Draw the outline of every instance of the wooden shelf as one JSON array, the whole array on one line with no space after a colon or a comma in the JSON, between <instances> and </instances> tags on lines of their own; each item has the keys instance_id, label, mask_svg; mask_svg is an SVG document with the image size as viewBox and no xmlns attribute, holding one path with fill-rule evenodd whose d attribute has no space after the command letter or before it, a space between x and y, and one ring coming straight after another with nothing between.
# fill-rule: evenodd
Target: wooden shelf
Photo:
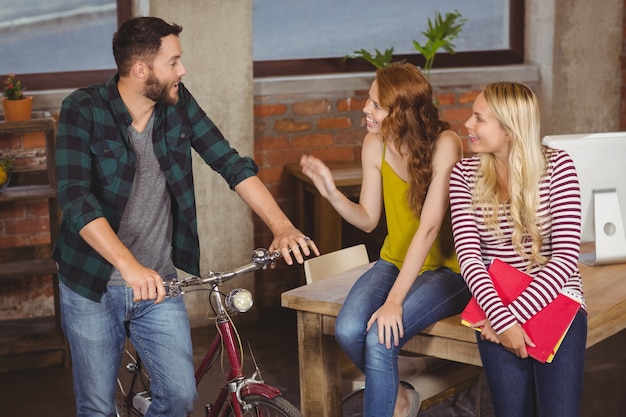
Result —
<instances>
[{"instance_id":1,"label":"wooden shelf","mask_svg":"<svg viewBox=\"0 0 626 417\"><path fill-rule=\"evenodd\" d=\"M1 190L0 191L0 203L16 201L26 201L42 199L56 199L56 190L49 185L32 185L30 186L14 186L16 187L9 186Z\"/></svg>"},{"instance_id":2,"label":"wooden shelf","mask_svg":"<svg viewBox=\"0 0 626 417\"><path fill-rule=\"evenodd\" d=\"M66 359L66 343L59 328L55 317L38 317L25 319L6 320L0 321L0 372L41 367L57 366L64 363Z\"/></svg>"},{"instance_id":3,"label":"wooden shelf","mask_svg":"<svg viewBox=\"0 0 626 417\"><path fill-rule=\"evenodd\" d=\"M3 134L27 133L34 132L50 131L55 132L56 125L55 121L48 112L33 112L31 119L23 121L16 121L8 122L3 119L0 122L0 135Z\"/></svg>"},{"instance_id":4,"label":"wooden shelf","mask_svg":"<svg viewBox=\"0 0 626 417\"><path fill-rule=\"evenodd\" d=\"M54 275L57 271L56 262L50 258L45 259L38 259L22 261L10 262L0 264L0 280L7 279L14 279L22 277L29 277L50 275Z\"/></svg>"},{"instance_id":5,"label":"wooden shelf","mask_svg":"<svg viewBox=\"0 0 626 417\"><path fill-rule=\"evenodd\" d=\"M54 150L56 135L56 122L47 112L33 113L32 120L13 122L0 121L0 135L13 135L34 132L44 132L46 137L46 169L38 171L14 172L8 185L0 191L0 204L41 200L47 200L50 223L50 245L39 245L11 248L1 248L0 253L0 280L18 279L28 277L51 275L54 295L54 317L37 317L14 320L0 320L0 372L19 369L65 365L69 365L69 351L61 329L59 308L57 270L55 261L50 258L50 248L57 238L59 226L59 214L56 193L56 175L54 159Z\"/></svg>"}]
</instances>

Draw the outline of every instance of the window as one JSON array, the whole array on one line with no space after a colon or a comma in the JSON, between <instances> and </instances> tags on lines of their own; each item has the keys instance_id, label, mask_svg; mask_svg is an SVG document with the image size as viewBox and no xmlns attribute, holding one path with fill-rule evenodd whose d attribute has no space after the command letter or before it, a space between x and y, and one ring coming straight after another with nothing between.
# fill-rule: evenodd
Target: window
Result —
<instances>
[{"instance_id":1,"label":"window","mask_svg":"<svg viewBox=\"0 0 626 417\"><path fill-rule=\"evenodd\" d=\"M364 49L373 53L375 48L383 53L389 47L394 47L394 61L405 60L423 66L425 60L413 47L413 39L424 44L425 40L421 32L426 29L428 18L433 18L436 12L444 14L456 10L467 20L458 38L453 42L456 47L456 54L438 53L435 62L435 68L513 64L523 62L524 0L474 0L470 1L448 0L398 0L383 3L379 0L319 0L312 2L285 0L254 0L253 13L254 63L255 77L366 71L373 71L373 66L362 59L345 60L344 56L356 50ZM276 16L281 16L280 23L276 22Z\"/></svg>"},{"instance_id":2,"label":"window","mask_svg":"<svg viewBox=\"0 0 626 417\"><path fill-rule=\"evenodd\" d=\"M368 50L394 48L394 60L406 60L422 67L425 59L413 49L413 40L424 43L422 32L435 11L442 13L458 10L467 21L460 35L454 42L457 52L453 55L438 52L435 62L435 68L513 64L523 62L524 0L395 0L391 2L376 0L315 0L253 0L254 71L255 77L370 71L374 68L362 59L344 60L345 55L362 48ZM15 7L0 12L0 74L17 73L29 90L73 88L107 80L116 71L110 48L112 35L118 24L132 16L131 0L59 0L51 2L36 0L20 0ZM16 29L16 23L33 23L41 14L50 17L47 23L39 22L34 26L37 30L29 32Z\"/></svg>"},{"instance_id":3,"label":"window","mask_svg":"<svg viewBox=\"0 0 626 417\"><path fill-rule=\"evenodd\" d=\"M131 15L130 1L118 0L68 0L45 2L38 0L21 0L13 7L2 11L3 15L0 24L0 54L3 58L0 62L0 74L16 73L28 90L37 90L61 88L72 88L93 83L106 81L115 71L115 65L111 51L111 40L119 22L128 19Z\"/></svg>"}]
</instances>

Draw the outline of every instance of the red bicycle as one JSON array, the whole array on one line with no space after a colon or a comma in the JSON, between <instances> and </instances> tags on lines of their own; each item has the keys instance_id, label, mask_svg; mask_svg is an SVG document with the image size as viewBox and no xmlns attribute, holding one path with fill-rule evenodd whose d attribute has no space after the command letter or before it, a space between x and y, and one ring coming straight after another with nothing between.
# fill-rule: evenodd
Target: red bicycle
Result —
<instances>
[{"instance_id":1,"label":"red bicycle","mask_svg":"<svg viewBox=\"0 0 626 417\"><path fill-rule=\"evenodd\" d=\"M255 371L248 377L243 372L243 355L240 338L232 319L233 314L247 312L253 305L251 293L247 290L239 288L231 291L227 294L220 293L220 287L226 282L241 275L260 269L265 269L281 257L279 252L270 253L267 249L260 248L253 251L251 263L227 272L211 272L205 277L189 277L164 283L170 297L177 297L194 290L207 290L209 294L209 302L215 313L217 332L204 358L195 374L197 386L221 352L225 352L228 358L229 368L223 385L214 401L205 405L206 417L249 417L254 416L275 417L302 417L301 412L292 404L282 397L279 389L264 383L257 363L253 360ZM151 403L150 379L143 367L139 356L126 349L126 353L130 360L122 369L118 378L118 392L116 406L118 417L143 416Z\"/></svg>"}]
</instances>

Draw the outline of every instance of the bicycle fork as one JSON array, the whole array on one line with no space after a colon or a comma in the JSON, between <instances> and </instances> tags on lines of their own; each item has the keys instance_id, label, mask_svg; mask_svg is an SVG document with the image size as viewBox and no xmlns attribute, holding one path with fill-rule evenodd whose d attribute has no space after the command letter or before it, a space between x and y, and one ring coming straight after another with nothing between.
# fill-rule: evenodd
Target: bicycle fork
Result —
<instances>
[{"instance_id":1,"label":"bicycle fork","mask_svg":"<svg viewBox=\"0 0 626 417\"><path fill-rule=\"evenodd\" d=\"M205 412L207 417L217 417L226 402L230 403L233 409L234 415L238 417L242 416L241 408L239 404L245 405L241 400L240 392L244 379L242 369L242 358L240 358L232 323L222 302L221 296L218 291L213 291L210 296L214 298L214 304L217 310L217 327L218 331L195 375L197 388L202 378L208 371L221 346L226 351L230 365L227 383L219 393L214 404L205 404ZM231 396L228 402L228 396Z\"/></svg>"},{"instance_id":2,"label":"bicycle fork","mask_svg":"<svg viewBox=\"0 0 626 417\"><path fill-rule=\"evenodd\" d=\"M216 292L211 295L216 298L217 314L217 323L218 333L209 348L206 355L195 374L197 387L203 376L208 370L212 361L221 346L226 350L230 366L227 383L219 393L215 403L205 405L205 412L207 417L218 417L225 404L229 403L234 417L242 417L244 412L251 406L246 403L244 397L248 395L260 395L270 399L280 395L280 391L273 387L266 385L260 377L260 372L255 362L255 371L251 378L245 378L243 372L242 353L239 352L237 340L232 323L223 305L219 294Z\"/></svg>"}]
</instances>

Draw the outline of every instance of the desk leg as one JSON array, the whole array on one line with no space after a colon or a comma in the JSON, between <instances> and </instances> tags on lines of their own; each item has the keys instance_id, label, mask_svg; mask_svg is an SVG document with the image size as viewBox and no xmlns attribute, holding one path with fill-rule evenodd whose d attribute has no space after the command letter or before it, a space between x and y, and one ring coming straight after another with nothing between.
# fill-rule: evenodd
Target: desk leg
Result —
<instances>
[{"instance_id":1,"label":"desk leg","mask_svg":"<svg viewBox=\"0 0 626 417\"><path fill-rule=\"evenodd\" d=\"M301 410L304 417L342 417L341 390L341 378L338 351L339 347L333 337L323 334L321 315L313 313L298 311L298 336L299 368L301 403Z\"/></svg>"},{"instance_id":2,"label":"desk leg","mask_svg":"<svg viewBox=\"0 0 626 417\"><path fill-rule=\"evenodd\" d=\"M333 252L342 248L342 218L328 201L319 194L315 194L315 208L314 219L315 239L319 249L322 254Z\"/></svg>"},{"instance_id":3,"label":"desk leg","mask_svg":"<svg viewBox=\"0 0 626 417\"><path fill-rule=\"evenodd\" d=\"M305 191L304 189L304 185L298 182L296 186L296 192L295 196L296 206L296 216L295 223L296 227L304 233L306 233L305 219L304 198Z\"/></svg>"}]
</instances>

